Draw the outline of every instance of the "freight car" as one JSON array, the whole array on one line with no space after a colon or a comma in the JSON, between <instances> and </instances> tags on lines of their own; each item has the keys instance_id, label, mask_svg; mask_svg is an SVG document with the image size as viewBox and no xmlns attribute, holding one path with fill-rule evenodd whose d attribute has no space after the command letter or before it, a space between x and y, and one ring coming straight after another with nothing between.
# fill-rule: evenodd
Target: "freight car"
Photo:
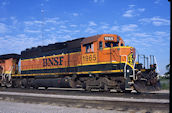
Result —
<instances>
[{"instance_id":1,"label":"freight car","mask_svg":"<svg viewBox=\"0 0 172 113\"><path fill-rule=\"evenodd\" d=\"M144 65L138 61L136 61L136 51L134 47L126 46L123 40L120 36L113 34L102 34L93 36L80 38L73 40L52 44L45 46L40 46L27 49L21 52L21 55L1 55L0 60L0 64L1 72L0 70L1 78L1 86L14 87L22 87L27 88L34 87L32 88L46 87L44 88L53 87L70 87L72 88L81 87L89 92L93 89L97 89L103 91L109 91L114 88L117 91L130 91L135 90L141 92L151 90L159 90L159 84L158 75L156 72L156 65L154 62L154 56L150 57L150 67L145 68L145 63L146 57L144 57ZM17 69L19 58L20 60L20 74ZM8 69L3 67L5 66L11 69L8 73L5 70ZM11 63L5 63L9 61Z\"/></svg>"}]
</instances>

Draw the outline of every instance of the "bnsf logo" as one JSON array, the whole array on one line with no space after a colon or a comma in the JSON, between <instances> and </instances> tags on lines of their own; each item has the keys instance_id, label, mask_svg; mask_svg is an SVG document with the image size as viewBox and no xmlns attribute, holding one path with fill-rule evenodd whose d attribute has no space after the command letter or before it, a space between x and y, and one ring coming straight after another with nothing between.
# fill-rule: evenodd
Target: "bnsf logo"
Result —
<instances>
[{"instance_id":1,"label":"bnsf logo","mask_svg":"<svg viewBox=\"0 0 172 113\"><path fill-rule=\"evenodd\" d=\"M55 66L62 65L63 59L65 57L62 56L60 57L47 58L43 59L43 67L48 66Z\"/></svg>"}]
</instances>

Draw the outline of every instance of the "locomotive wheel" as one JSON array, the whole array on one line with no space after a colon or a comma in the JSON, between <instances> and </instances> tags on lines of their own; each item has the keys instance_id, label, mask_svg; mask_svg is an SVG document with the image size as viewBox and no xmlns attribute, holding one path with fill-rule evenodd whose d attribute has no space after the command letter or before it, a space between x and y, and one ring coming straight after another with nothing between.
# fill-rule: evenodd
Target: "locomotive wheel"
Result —
<instances>
[{"instance_id":1,"label":"locomotive wheel","mask_svg":"<svg viewBox=\"0 0 172 113\"><path fill-rule=\"evenodd\" d=\"M85 90L86 91L91 92L91 89L88 85Z\"/></svg>"},{"instance_id":2,"label":"locomotive wheel","mask_svg":"<svg viewBox=\"0 0 172 113\"><path fill-rule=\"evenodd\" d=\"M85 89L86 89L86 83L82 83L82 88Z\"/></svg>"},{"instance_id":3,"label":"locomotive wheel","mask_svg":"<svg viewBox=\"0 0 172 113\"><path fill-rule=\"evenodd\" d=\"M13 88L17 88L20 87L21 83L18 79L18 81L16 80L14 81L12 81L12 86Z\"/></svg>"},{"instance_id":4,"label":"locomotive wheel","mask_svg":"<svg viewBox=\"0 0 172 113\"><path fill-rule=\"evenodd\" d=\"M88 84L84 83L83 82L82 87L83 89L88 92L91 92L91 89Z\"/></svg>"},{"instance_id":5,"label":"locomotive wheel","mask_svg":"<svg viewBox=\"0 0 172 113\"><path fill-rule=\"evenodd\" d=\"M76 82L74 80L70 80L69 83L71 88L76 88Z\"/></svg>"},{"instance_id":6,"label":"locomotive wheel","mask_svg":"<svg viewBox=\"0 0 172 113\"><path fill-rule=\"evenodd\" d=\"M91 92L91 88L85 83L84 83L82 88L86 91L89 92Z\"/></svg>"},{"instance_id":7,"label":"locomotive wheel","mask_svg":"<svg viewBox=\"0 0 172 113\"><path fill-rule=\"evenodd\" d=\"M27 79L23 79L21 82L21 88L25 88L29 89L30 87L29 81Z\"/></svg>"},{"instance_id":8,"label":"locomotive wheel","mask_svg":"<svg viewBox=\"0 0 172 113\"><path fill-rule=\"evenodd\" d=\"M99 91L104 92L109 92L110 90L106 84L101 84Z\"/></svg>"},{"instance_id":9,"label":"locomotive wheel","mask_svg":"<svg viewBox=\"0 0 172 113\"><path fill-rule=\"evenodd\" d=\"M131 93L132 90L125 90L122 92L127 93Z\"/></svg>"},{"instance_id":10,"label":"locomotive wheel","mask_svg":"<svg viewBox=\"0 0 172 113\"><path fill-rule=\"evenodd\" d=\"M34 84L33 89L38 89L40 87L36 85L35 86Z\"/></svg>"},{"instance_id":11,"label":"locomotive wheel","mask_svg":"<svg viewBox=\"0 0 172 113\"><path fill-rule=\"evenodd\" d=\"M12 83L6 83L5 87L6 85L6 88L8 88L12 87Z\"/></svg>"},{"instance_id":12,"label":"locomotive wheel","mask_svg":"<svg viewBox=\"0 0 172 113\"><path fill-rule=\"evenodd\" d=\"M109 92L110 92L110 90L108 86L108 85L105 84L104 87L104 91Z\"/></svg>"}]
</instances>

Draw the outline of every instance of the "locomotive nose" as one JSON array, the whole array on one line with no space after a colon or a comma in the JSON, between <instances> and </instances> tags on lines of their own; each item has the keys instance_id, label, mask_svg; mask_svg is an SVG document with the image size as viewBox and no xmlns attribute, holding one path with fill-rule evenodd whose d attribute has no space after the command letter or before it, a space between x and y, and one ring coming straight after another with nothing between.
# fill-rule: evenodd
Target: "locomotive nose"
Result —
<instances>
[{"instance_id":1,"label":"locomotive nose","mask_svg":"<svg viewBox=\"0 0 172 113\"><path fill-rule=\"evenodd\" d=\"M134 47L124 46L120 46L113 48L113 51L111 55L112 59L112 60L122 62L126 62L132 65L134 64L135 58L135 48Z\"/></svg>"},{"instance_id":2,"label":"locomotive nose","mask_svg":"<svg viewBox=\"0 0 172 113\"><path fill-rule=\"evenodd\" d=\"M133 48L130 48L131 51L129 52L133 53Z\"/></svg>"}]
</instances>

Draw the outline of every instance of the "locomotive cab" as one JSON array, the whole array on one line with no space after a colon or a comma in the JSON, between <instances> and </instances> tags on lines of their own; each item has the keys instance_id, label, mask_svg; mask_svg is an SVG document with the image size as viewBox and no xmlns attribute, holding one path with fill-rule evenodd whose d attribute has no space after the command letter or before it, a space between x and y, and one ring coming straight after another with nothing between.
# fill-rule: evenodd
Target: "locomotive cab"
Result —
<instances>
[{"instance_id":1,"label":"locomotive cab","mask_svg":"<svg viewBox=\"0 0 172 113\"><path fill-rule=\"evenodd\" d=\"M134 60L135 56L135 48L131 47L125 46L124 42L121 37L117 36L119 35L108 34L104 34L102 35L98 35L91 37L85 38L81 43L82 60L82 64L100 63L114 63L125 62L131 64L130 66L133 67Z\"/></svg>"}]
</instances>

